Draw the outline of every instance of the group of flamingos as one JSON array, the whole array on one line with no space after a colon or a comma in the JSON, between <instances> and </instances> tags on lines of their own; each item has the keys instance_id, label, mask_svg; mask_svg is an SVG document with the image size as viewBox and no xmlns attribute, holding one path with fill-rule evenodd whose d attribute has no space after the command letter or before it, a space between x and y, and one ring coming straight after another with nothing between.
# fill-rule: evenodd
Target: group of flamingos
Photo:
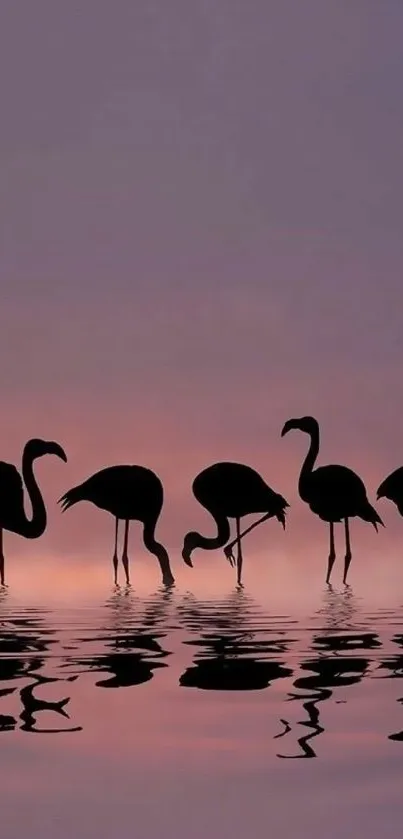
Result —
<instances>
[{"instance_id":1,"label":"group of flamingos","mask_svg":"<svg viewBox=\"0 0 403 839\"><path fill-rule=\"evenodd\" d=\"M192 486L195 498L213 517L217 530L215 536L206 537L195 531L186 534L181 555L185 563L192 568L191 555L196 548L211 550L223 548L226 557L237 570L237 584L242 586L242 539L260 523L275 516L285 529L287 501L270 487L256 471L246 465L229 462L220 462L209 466L197 475ZM128 543L130 520L142 521L144 546L158 559L164 585L172 585L174 580L167 551L154 535L163 504L163 489L161 481L153 471L139 465L119 465L103 469L68 491L59 500L63 511L81 501L88 501L111 514L115 520L115 532L113 562L115 584L118 579L118 535L119 521L124 522L123 550L121 558L127 584L129 580ZM300 497L316 515L329 524L330 542L326 581L329 582L335 559L334 523L344 522L345 538L345 551L343 580L345 584L352 557L348 519L358 517L376 527L384 523L368 499L364 483L354 471L342 465L328 465L314 469L319 450L319 425L315 418L306 416L286 421L280 436L294 430L304 431L310 438L310 446L300 472L298 487ZM8 530L30 539L38 538L44 533L47 521L45 505L33 471L33 461L46 454L53 454L67 462L65 451L56 443L33 439L25 445L22 461L22 477L13 465L0 461L0 583L5 585L3 541L3 530ZM403 466L384 479L377 492L377 498L385 497L394 502L403 517ZM241 532L241 518L251 514L262 514L260 518ZM24 484L32 506L32 518L27 518L24 507ZM231 542L229 519L235 519L235 537Z\"/></svg>"}]
</instances>

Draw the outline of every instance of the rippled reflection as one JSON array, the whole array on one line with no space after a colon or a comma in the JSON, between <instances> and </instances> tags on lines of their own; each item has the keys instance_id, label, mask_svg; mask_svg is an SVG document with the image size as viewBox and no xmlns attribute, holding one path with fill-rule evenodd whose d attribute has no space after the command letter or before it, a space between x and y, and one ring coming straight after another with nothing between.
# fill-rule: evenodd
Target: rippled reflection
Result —
<instances>
[{"instance_id":1,"label":"rippled reflection","mask_svg":"<svg viewBox=\"0 0 403 839\"><path fill-rule=\"evenodd\" d=\"M320 657L300 662L300 670L313 674L300 676L294 681L294 685L301 693L290 692L289 699L300 701L307 717L301 720L299 724L308 729L308 732L297 739L301 750L299 754L277 754L282 758L309 758L316 757L316 753L310 741L322 734L325 730L320 723L320 704L332 697L335 688L340 688L355 684L361 680L368 671L369 659L360 657L335 656L334 658ZM337 651L337 637L332 638L332 650ZM365 638L358 638L358 647L360 650L365 642ZM342 637L340 651L345 649L346 638ZM291 726L287 722L287 730L291 730ZM355 649L352 643L349 648Z\"/></svg>"},{"instance_id":2,"label":"rippled reflection","mask_svg":"<svg viewBox=\"0 0 403 839\"><path fill-rule=\"evenodd\" d=\"M53 644L57 644L56 631L46 626L46 616L32 611L30 614L10 616L0 621L0 684L11 681L19 683L11 687L1 687L0 692L0 699L14 694L19 697L19 709L18 718L8 714L0 714L0 731L10 731L18 727L24 731L34 733L52 733L68 731L80 731L81 727L40 726L39 721L39 714L44 711L69 719L66 708L71 698L67 696L59 700L48 700L43 696L39 696L36 689L41 686L68 680L44 675L47 660L45 656L50 653Z\"/></svg>"},{"instance_id":3,"label":"rippled reflection","mask_svg":"<svg viewBox=\"0 0 403 839\"><path fill-rule=\"evenodd\" d=\"M273 628L268 625L268 618L261 614L255 602L242 591L237 591L227 599L218 603L199 602L194 596L187 597L178 609L180 620L189 633L198 635L196 639L188 640L184 643L197 649L193 664L181 675L179 682L182 687L194 687L206 690L260 690L266 688L275 680L291 676L292 670L274 657L280 653L285 653L292 641L285 638L285 630L278 633L278 637L263 637L273 632Z\"/></svg>"},{"instance_id":4,"label":"rippled reflection","mask_svg":"<svg viewBox=\"0 0 403 839\"><path fill-rule=\"evenodd\" d=\"M68 665L76 669L77 673L92 672L106 673L109 677L96 682L96 687L111 688L131 687L145 683L153 678L153 671L168 665L160 660L165 658L171 654L163 647L161 642L166 636L166 631L159 631L159 627L166 625L172 599L172 590L166 589L158 593L146 605L131 596L131 589L117 589L105 605L105 613L106 621L98 634L80 638L80 646L84 647L89 644L97 649L95 653L72 658Z\"/></svg>"},{"instance_id":5,"label":"rippled reflection","mask_svg":"<svg viewBox=\"0 0 403 839\"><path fill-rule=\"evenodd\" d=\"M381 671L386 669L388 672L384 678L395 678L399 679L403 678L403 654L393 654L381 662L380 667ZM403 741L403 730L389 734L389 739L395 741ZM393 637L393 642L403 648L403 635L399 634ZM398 697L396 701L403 706L403 697Z\"/></svg>"},{"instance_id":6,"label":"rippled reflection","mask_svg":"<svg viewBox=\"0 0 403 839\"><path fill-rule=\"evenodd\" d=\"M166 711L175 714L181 699L193 687L202 718L206 692L216 692L218 704L226 692L246 697L260 691L271 723L274 753L281 759L315 758L323 752L326 742L325 702L329 708L337 704L348 725L349 707L365 698L374 686L403 678L403 636L395 631L402 619L389 611L367 614L349 587L339 592L328 586L316 611L297 621L293 616L269 611L240 589L221 599L201 599L166 588L142 599L130 589L116 588L104 603L85 609L59 611L12 608L5 594L0 598L0 734L18 730L31 733L81 732L89 694L99 688L135 690L146 683ZM385 705L382 718L384 740L403 741L403 731L390 729L388 708L403 704L403 695L380 694ZM117 721L117 706L111 704L111 726ZM169 693L162 674L171 672ZM71 706L76 719L71 719Z\"/></svg>"}]
</instances>

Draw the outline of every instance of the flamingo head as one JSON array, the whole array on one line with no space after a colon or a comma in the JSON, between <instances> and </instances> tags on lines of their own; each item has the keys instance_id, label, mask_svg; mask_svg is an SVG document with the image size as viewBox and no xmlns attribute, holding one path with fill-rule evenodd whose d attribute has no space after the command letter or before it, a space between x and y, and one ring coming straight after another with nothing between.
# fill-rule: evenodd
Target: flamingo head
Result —
<instances>
[{"instance_id":1,"label":"flamingo head","mask_svg":"<svg viewBox=\"0 0 403 839\"><path fill-rule=\"evenodd\" d=\"M283 427L281 433L282 437L290 431L293 430L300 430L309 434L314 433L318 431L318 422L314 417L310 416L305 416L300 418L293 418L288 420Z\"/></svg>"},{"instance_id":2,"label":"flamingo head","mask_svg":"<svg viewBox=\"0 0 403 839\"><path fill-rule=\"evenodd\" d=\"M182 552L182 557L184 561L189 567L193 567L191 559L191 554L195 548L197 548L200 544L200 538L198 532L190 532L185 535L184 542Z\"/></svg>"},{"instance_id":3,"label":"flamingo head","mask_svg":"<svg viewBox=\"0 0 403 839\"><path fill-rule=\"evenodd\" d=\"M23 452L28 454L33 460L48 454L52 454L58 457L66 463L67 461L67 457L62 447L58 443L51 441L46 441L34 438L28 441Z\"/></svg>"},{"instance_id":4,"label":"flamingo head","mask_svg":"<svg viewBox=\"0 0 403 839\"><path fill-rule=\"evenodd\" d=\"M280 510L276 513L276 517L280 523L281 523L284 530L285 530L286 526L286 512L284 509Z\"/></svg>"}]
</instances>

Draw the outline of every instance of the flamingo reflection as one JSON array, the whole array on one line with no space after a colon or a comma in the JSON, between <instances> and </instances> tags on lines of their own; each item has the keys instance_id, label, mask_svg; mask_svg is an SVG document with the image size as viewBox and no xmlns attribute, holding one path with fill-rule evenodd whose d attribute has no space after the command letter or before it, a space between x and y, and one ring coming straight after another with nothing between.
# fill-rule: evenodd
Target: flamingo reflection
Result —
<instances>
[{"instance_id":1,"label":"flamingo reflection","mask_svg":"<svg viewBox=\"0 0 403 839\"><path fill-rule=\"evenodd\" d=\"M78 673L89 672L105 673L108 677L95 682L97 687L112 688L133 687L151 680L155 670L168 667L163 659L172 654L162 646L161 641L167 633L158 628L165 625L173 594L172 589L164 588L145 604L140 600L132 597L128 590L115 592L105 605L111 619L100 633L89 638L79 639L80 644L94 644L96 651L94 655L85 655L72 659L66 666L80 669ZM102 650L98 651L101 644Z\"/></svg>"},{"instance_id":2,"label":"flamingo reflection","mask_svg":"<svg viewBox=\"0 0 403 839\"><path fill-rule=\"evenodd\" d=\"M388 672L386 676L382 676L381 678L403 678L403 654L399 654L395 655L391 655L380 663L380 670L387 670ZM401 742L403 739L403 730L387 735L389 740ZM392 639L398 646L403 647L403 635L397 634ZM398 697L397 702L403 706L403 697Z\"/></svg>"},{"instance_id":3,"label":"flamingo reflection","mask_svg":"<svg viewBox=\"0 0 403 839\"><path fill-rule=\"evenodd\" d=\"M293 671L284 665L284 661L278 659L278 654L284 654L291 640L281 636L270 640L263 638L253 600L244 596L243 591L238 591L225 601L219 603L198 601L193 597L185 598L179 611L181 621L188 630L196 634L196 638L185 642L186 646L196 647L198 651L195 656L193 665L187 668L180 678L178 683L183 687L193 687L205 690L223 690L228 691L260 690L268 687L274 680L291 677Z\"/></svg>"}]
</instances>

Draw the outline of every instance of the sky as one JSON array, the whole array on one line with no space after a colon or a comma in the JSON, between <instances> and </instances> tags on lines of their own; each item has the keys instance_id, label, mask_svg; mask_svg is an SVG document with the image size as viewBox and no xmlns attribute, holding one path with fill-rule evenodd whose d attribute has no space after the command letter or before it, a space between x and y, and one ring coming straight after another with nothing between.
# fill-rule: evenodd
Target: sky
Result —
<instances>
[{"instance_id":1,"label":"sky","mask_svg":"<svg viewBox=\"0 0 403 839\"><path fill-rule=\"evenodd\" d=\"M4 0L0 8L0 94L2 122L0 141L0 316L1 458L19 464L24 443L33 436L57 440L67 450L68 465L48 457L36 467L49 511L49 527L39 546L9 537L14 553L77 554L88 559L108 550L114 527L106 515L84 504L61 517L55 503L58 496L99 468L116 463L140 463L156 470L165 484L166 501L160 527L161 538L176 556L185 530L211 525L190 494L194 474L215 460L232 459L251 464L291 502L289 538L272 522L254 543L300 547L302 537L322 540L320 550L327 549L327 534L297 498L297 478L308 441L296 433L280 440L281 425L291 416L315 415L321 424L321 462L343 462L360 472L372 501L380 480L403 461L402 329L403 109L401 96L403 7L398 0L339 0L338 4L315 0L248 0L104 1ZM388 525L383 544L403 533L403 525L392 508L378 508ZM362 544L375 545L373 529L362 525Z\"/></svg>"}]
</instances>

